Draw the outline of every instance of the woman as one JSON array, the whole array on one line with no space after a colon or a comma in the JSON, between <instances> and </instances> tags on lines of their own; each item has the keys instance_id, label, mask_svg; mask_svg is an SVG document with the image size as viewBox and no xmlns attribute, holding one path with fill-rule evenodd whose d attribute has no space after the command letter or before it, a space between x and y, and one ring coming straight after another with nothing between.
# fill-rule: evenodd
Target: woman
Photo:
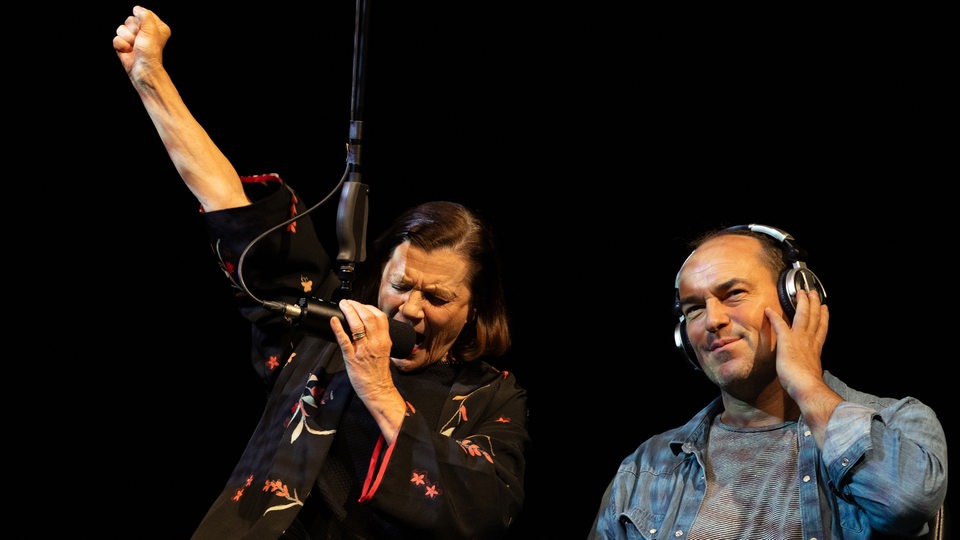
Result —
<instances>
[{"instance_id":1,"label":"woman","mask_svg":"<svg viewBox=\"0 0 960 540\"><path fill-rule=\"evenodd\" d=\"M231 477L194 534L194 538L502 538L522 507L526 447L528 443L526 394L511 373L499 371L485 360L502 355L511 345L499 269L490 230L463 205L441 201L425 203L404 213L375 243L370 265L362 268L355 299L341 299L337 306L343 316L329 318L333 341L290 321L288 302L333 299L339 282L296 193L276 175L240 176L188 110L162 64L162 51L171 29L151 11L138 6L118 29L113 46L183 181L199 201L214 250L225 273L238 288L241 311L254 325L253 364L270 388L264 413ZM410 354L391 354L391 320L411 324L417 334Z\"/></svg>"}]
</instances>

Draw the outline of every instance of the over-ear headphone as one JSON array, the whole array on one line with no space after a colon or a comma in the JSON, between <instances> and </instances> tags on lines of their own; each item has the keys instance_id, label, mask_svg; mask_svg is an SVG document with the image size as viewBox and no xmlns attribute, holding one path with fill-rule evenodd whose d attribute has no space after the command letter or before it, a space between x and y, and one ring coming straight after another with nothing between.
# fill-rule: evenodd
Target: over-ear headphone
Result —
<instances>
[{"instance_id":1,"label":"over-ear headphone","mask_svg":"<svg viewBox=\"0 0 960 540\"><path fill-rule=\"evenodd\" d=\"M805 253L797 246L794 239L789 233L774 227L757 224L731 226L717 233L721 236L725 231L748 230L768 235L778 241L784 261L789 265L780 275L778 281L778 294L781 306L788 320L791 322L796 310L796 294L799 290L816 291L822 302L826 303L826 292L818 277L811 271L801 259ZM675 283L675 308L680 319L674 330L675 345L697 372L700 368L695 351L686 334L686 321L680 310L679 285L679 270Z\"/></svg>"}]
</instances>

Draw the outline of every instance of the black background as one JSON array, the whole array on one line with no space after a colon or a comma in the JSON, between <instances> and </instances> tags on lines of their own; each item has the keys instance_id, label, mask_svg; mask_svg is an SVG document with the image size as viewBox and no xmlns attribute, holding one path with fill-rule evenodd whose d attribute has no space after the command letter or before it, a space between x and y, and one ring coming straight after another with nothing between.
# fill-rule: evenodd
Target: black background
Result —
<instances>
[{"instance_id":1,"label":"black background","mask_svg":"<svg viewBox=\"0 0 960 540\"><path fill-rule=\"evenodd\" d=\"M163 59L188 105L242 174L277 172L309 202L321 201L342 176L350 114L364 121L361 172L370 190L370 238L402 209L424 200L448 198L468 204L492 220L501 248L515 345L500 366L514 371L529 393L531 435L525 511L513 536L585 537L605 486L621 460L647 436L685 421L717 393L685 364L673 346L672 284L690 238L707 227L756 222L792 232L828 291L832 318L823 363L853 386L878 395L915 395L935 408L953 440L952 400L957 344L954 165L952 90L935 14L694 11L551 3L370 2L362 100L352 110L355 4L348 2L191 3L156 1L153 8L174 30ZM43 59L44 77L15 85L42 102L19 139L41 153L29 159L33 193L25 205L55 204L40 220L56 230L41 244L31 232L17 236L47 255L53 313L69 312L38 340L59 367L48 383L57 404L56 441L64 459L39 471L52 476L48 490L69 490L83 530L120 534L121 522L163 538L187 538L219 492L258 418L263 398L247 359L247 328L232 308L227 285L209 251L193 197L181 182L112 49L111 40L134 4L110 1L50 13L33 27L35 39L56 45ZM335 252L336 195L313 216Z\"/></svg>"}]
</instances>

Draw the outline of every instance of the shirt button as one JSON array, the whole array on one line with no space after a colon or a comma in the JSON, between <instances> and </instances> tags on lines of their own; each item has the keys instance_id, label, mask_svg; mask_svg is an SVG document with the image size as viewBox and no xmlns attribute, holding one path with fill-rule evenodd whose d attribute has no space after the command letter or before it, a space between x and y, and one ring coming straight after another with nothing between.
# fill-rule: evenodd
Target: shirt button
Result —
<instances>
[{"instance_id":1,"label":"shirt button","mask_svg":"<svg viewBox=\"0 0 960 540\"><path fill-rule=\"evenodd\" d=\"M845 467L849 465L849 459L847 458L843 458L841 461L841 465Z\"/></svg>"},{"instance_id":2,"label":"shirt button","mask_svg":"<svg viewBox=\"0 0 960 540\"><path fill-rule=\"evenodd\" d=\"M811 478L809 475L804 475L803 478L803 482L809 482Z\"/></svg>"}]
</instances>

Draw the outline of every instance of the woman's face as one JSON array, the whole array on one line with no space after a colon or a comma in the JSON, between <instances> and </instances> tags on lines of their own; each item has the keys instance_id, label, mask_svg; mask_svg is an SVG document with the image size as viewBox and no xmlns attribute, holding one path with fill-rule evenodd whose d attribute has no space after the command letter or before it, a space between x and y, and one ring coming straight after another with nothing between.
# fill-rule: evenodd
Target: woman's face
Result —
<instances>
[{"instance_id":1,"label":"woman's face","mask_svg":"<svg viewBox=\"0 0 960 540\"><path fill-rule=\"evenodd\" d=\"M392 362L403 371L414 370L444 359L471 314L470 270L468 261L461 255L451 250L443 249L427 252L404 241L395 248L382 273L378 298L379 308L392 318L410 323L417 333L417 344L408 359L393 358Z\"/></svg>"}]
</instances>

